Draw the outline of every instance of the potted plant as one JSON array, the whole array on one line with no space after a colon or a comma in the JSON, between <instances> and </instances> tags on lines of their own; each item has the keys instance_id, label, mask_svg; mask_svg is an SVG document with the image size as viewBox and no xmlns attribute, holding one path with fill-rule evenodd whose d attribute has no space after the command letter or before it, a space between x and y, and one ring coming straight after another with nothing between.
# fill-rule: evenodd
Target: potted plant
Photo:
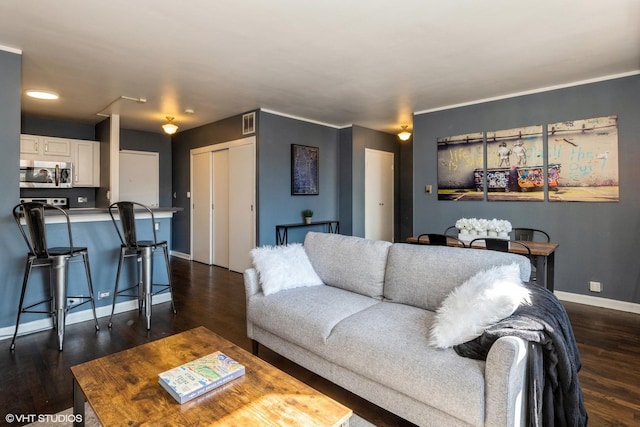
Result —
<instances>
[{"instance_id":1,"label":"potted plant","mask_svg":"<svg viewBox=\"0 0 640 427\"><path fill-rule=\"evenodd\" d=\"M309 209L306 209L302 211L302 215L306 224L310 224L312 219L313 213L313 211Z\"/></svg>"}]
</instances>

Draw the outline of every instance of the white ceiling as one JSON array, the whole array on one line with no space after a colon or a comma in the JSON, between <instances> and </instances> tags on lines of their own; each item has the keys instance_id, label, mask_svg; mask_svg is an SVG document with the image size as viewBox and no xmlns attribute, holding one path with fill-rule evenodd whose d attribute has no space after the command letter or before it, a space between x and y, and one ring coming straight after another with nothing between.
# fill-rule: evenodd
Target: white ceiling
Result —
<instances>
[{"instance_id":1,"label":"white ceiling","mask_svg":"<svg viewBox=\"0 0 640 427\"><path fill-rule=\"evenodd\" d=\"M0 5L0 45L23 52L23 90L40 87L60 93L60 100L45 102L22 98L23 112L90 123L102 120L96 113L120 112L124 128L159 132L165 116L170 115L183 130L258 108L341 127L353 124L397 134L401 124L411 124L411 113L636 72L640 69L640 0L282 0L192 0L180 2L164 0L112 0L101 2L89 0L1 0ZM147 99L144 105L121 98L122 96ZM196 111L193 116L184 113L187 107Z\"/></svg>"}]
</instances>

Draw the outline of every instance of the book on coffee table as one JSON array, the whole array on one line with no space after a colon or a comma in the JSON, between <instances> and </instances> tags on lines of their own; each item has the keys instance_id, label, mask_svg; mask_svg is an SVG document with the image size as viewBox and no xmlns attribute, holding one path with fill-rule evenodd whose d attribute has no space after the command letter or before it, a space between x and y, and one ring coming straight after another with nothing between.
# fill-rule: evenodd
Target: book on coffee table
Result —
<instances>
[{"instance_id":1,"label":"book on coffee table","mask_svg":"<svg viewBox=\"0 0 640 427\"><path fill-rule=\"evenodd\" d=\"M205 393L231 381L245 374L245 367L233 359L221 352L216 352L205 356L159 374L159 384L177 401L181 404L193 399Z\"/></svg>"}]
</instances>

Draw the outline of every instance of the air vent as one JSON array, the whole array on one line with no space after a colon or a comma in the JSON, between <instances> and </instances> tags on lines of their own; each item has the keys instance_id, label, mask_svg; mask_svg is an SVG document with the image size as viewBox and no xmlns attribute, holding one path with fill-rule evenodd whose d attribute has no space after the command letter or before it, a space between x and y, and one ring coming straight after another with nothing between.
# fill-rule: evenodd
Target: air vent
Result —
<instances>
[{"instance_id":1,"label":"air vent","mask_svg":"<svg viewBox=\"0 0 640 427\"><path fill-rule=\"evenodd\" d=\"M244 135L251 134L255 132L255 112L251 112L253 113L248 113L243 115L242 134Z\"/></svg>"}]
</instances>

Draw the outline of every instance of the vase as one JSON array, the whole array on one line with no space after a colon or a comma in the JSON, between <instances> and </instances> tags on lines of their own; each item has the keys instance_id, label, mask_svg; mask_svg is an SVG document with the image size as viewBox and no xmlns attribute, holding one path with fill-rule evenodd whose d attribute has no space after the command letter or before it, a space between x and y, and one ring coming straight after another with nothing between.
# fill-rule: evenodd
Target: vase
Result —
<instances>
[{"instance_id":1,"label":"vase","mask_svg":"<svg viewBox=\"0 0 640 427\"><path fill-rule=\"evenodd\" d=\"M467 229L463 228L459 230L459 234L465 235L469 233L469 231Z\"/></svg>"},{"instance_id":2,"label":"vase","mask_svg":"<svg viewBox=\"0 0 640 427\"><path fill-rule=\"evenodd\" d=\"M499 232L498 235L499 238L505 239L509 239L509 234L506 232Z\"/></svg>"},{"instance_id":3,"label":"vase","mask_svg":"<svg viewBox=\"0 0 640 427\"><path fill-rule=\"evenodd\" d=\"M498 232L494 230L489 230L487 234L488 234L488 237L490 237L494 238L498 236Z\"/></svg>"},{"instance_id":4,"label":"vase","mask_svg":"<svg viewBox=\"0 0 640 427\"><path fill-rule=\"evenodd\" d=\"M306 224L310 224L312 220L312 217L304 217L304 223Z\"/></svg>"}]
</instances>

